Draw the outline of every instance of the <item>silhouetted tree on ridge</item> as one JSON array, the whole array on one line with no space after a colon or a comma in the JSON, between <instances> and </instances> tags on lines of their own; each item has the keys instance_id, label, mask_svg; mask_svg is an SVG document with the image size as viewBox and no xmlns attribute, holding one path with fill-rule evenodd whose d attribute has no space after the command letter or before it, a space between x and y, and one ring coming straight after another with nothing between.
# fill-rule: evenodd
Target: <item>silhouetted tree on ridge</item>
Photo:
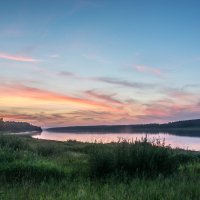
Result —
<instances>
[{"instance_id":1,"label":"silhouetted tree on ridge","mask_svg":"<svg viewBox=\"0 0 200 200\"><path fill-rule=\"evenodd\" d=\"M25 122L21 122L7 121L3 121L3 118L0 118L0 132L18 132L33 131L42 131L41 127L35 126L29 123Z\"/></svg>"}]
</instances>

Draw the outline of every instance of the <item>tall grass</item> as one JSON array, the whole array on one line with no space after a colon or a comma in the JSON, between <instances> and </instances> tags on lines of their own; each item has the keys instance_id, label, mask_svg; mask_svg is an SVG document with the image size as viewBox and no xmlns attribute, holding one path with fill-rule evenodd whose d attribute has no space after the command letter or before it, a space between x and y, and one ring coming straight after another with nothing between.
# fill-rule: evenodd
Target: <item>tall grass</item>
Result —
<instances>
[{"instance_id":1,"label":"tall grass","mask_svg":"<svg viewBox=\"0 0 200 200\"><path fill-rule=\"evenodd\" d=\"M18 137L14 135L0 135L0 148L12 149L13 151L26 150L30 148L30 147L24 138Z\"/></svg>"},{"instance_id":2,"label":"tall grass","mask_svg":"<svg viewBox=\"0 0 200 200\"><path fill-rule=\"evenodd\" d=\"M175 150L165 146L164 141L156 140L148 142L146 137L141 141L131 141L121 140L117 143L107 144L93 144L81 143L73 141L65 142L57 142L32 139L27 137L5 136L0 136L0 199L26 199L52 199L88 199L111 199L146 199L199 199L200 191L198 186L200 183L200 165L198 153L190 153L189 151Z\"/></svg>"},{"instance_id":3,"label":"tall grass","mask_svg":"<svg viewBox=\"0 0 200 200\"><path fill-rule=\"evenodd\" d=\"M30 180L34 182L43 181L54 178L55 180L65 178L67 173L66 169L47 159L44 159L44 156L51 156L59 153L61 148L53 144L48 145L48 143L45 143L30 145L28 141L29 138L25 138L11 135L1 135L0 138L0 180L3 181L15 182L28 181Z\"/></svg>"},{"instance_id":4,"label":"tall grass","mask_svg":"<svg viewBox=\"0 0 200 200\"><path fill-rule=\"evenodd\" d=\"M197 159L197 157L175 150L171 149L169 146L165 146L164 143L159 140L151 141L147 141L147 138L145 138L140 141L129 141L123 140L117 143L107 147L103 148L99 145L94 146L90 154L89 164L90 168L90 175L94 177L116 176L120 176L125 175L130 177L137 176L150 177L154 177L160 175L167 175L172 174L177 171L177 170L181 164Z\"/></svg>"}]
</instances>

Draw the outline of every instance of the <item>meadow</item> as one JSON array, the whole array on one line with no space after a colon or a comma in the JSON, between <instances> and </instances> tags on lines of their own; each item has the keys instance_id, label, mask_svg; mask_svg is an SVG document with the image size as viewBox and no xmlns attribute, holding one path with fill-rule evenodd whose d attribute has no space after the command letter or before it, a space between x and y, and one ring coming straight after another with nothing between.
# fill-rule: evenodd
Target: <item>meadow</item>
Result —
<instances>
[{"instance_id":1,"label":"meadow","mask_svg":"<svg viewBox=\"0 0 200 200\"><path fill-rule=\"evenodd\" d=\"M144 200L153 199L170 199L193 199L197 200L200 199L200 192L199 188L200 180L200 153L188 151L180 149L172 149L165 145L164 141L157 140L149 141L145 138L140 141L127 141L122 139L118 142L109 144L83 143L75 141L58 142L34 139L28 136L0 135L0 199L5 200L9 199L24 200L30 199L34 200L38 199L42 200L65 199L73 200L78 199L100 199L104 200L119 199L146 199Z\"/></svg>"}]
</instances>

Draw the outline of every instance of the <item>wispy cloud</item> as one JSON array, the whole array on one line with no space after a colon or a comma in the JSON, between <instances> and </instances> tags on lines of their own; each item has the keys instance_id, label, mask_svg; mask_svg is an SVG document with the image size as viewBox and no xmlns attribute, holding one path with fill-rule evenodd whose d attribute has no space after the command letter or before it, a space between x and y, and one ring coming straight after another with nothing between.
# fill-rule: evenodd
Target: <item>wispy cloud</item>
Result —
<instances>
[{"instance_id":1,"label":"wispy cloud","mask_svg":"<svg viewBox=\"0 0 200 200\"><path fill-rule=\"evenodd\" d=\"M199 118L200 116L200 107L197 102L184 102L180 99L179 101L173 100L171 100L167 98L166 98L161 99L156 101L152 101L147 104L143 104L142 112L136 116L137 117L139 122L142 121L145 123L154 122L159 122L159 123L172 121L190 119L195 118Z\"/></svg>"},{"instance_id":2,"label":"wispy cloud","mask_svg":"<svg viewBox=\"0 0 200 200\"><path fill-rule=\"evenodd\" d=\"M147 66L140 65L136 65L132 67L137 71L141 73L145 73L160 77L163 77L164 75L162 71L158 68L155 68Z\"/></svg>"},{"instance_id":3,"label":"wispy cloud","mask_svg":"<svg viewBox=\"0 0 200 200\"><path fill-rule=\"evenodd\" d=\"M39 61L35 59L30 57L15 55L8 54L6 53L0 52L0 59L12 60L20 62L36 62Z\"/></svg>"},{"instance_id":4,"label":"wispy cloud","mask_svg":"<svg viewBox=\"0 0 200 200\"><path fill-rule=\"evenodd\" d=\"M190 101L183 101L182 98L183 98L182 94L174 94L155 100L149 101L144 104L143 102L132 100L126 100L122 101L116 98L117 94L113 93L109 94L96 90L88 90L83 93L79 94L82 97L75 97L70 95L62 94L56 92L20 84L5 83L0 85L1 94L0 95L0 116L10 120L25 120L30 122L34 122L45 127L56 125L80 125L103 124L115 124L165 122L200 117L200 98L196 98L196 102ZM174 98L170 97L173 95Z\"/></svg>"},{"instance_id":5,"label":"wispy cloud","mask_svg":"<svg viewBox=\"0 0 200 200\"><path fill-rule=\"evenodd\" d=\"M186 102L190 103L192 102L196 102L197 100L200 96L198 92L193 92L187 89L187 87L184 87L180 89L178 88L165 88L163 92L164 93L170 98L178 102Z\"/></svg>"},{"instance_id":6,"label":"wispy cloud","mask_svg":"<svg viewBox=\"0 0 200 200\"><path fill-rule=\"evenodd\" d=\"M85 91L85 94L91 97L93 97L97 99L98 99L111 103L122 105L123 103L119 100L118 100L115 98L116 94L105 94L99 93L94 90L87 90L89 91Z\"/></svg>"},{"instance_id":7,"label":"wispy cloud","mask_svg":"<svg viewBox=\"0 0 200 200\"><path fill-rule=\"evenodd\" d=\"M43 127L57 126L62 125L67 123L72 125L77 123L76 118L77 117L69 115L66 113L49 113L49 111L47 112L41 112L41 110L37 110L37 109L33 112L32 110L26 109L25 110L21 108L22 109L15 109L15 108L11 110L7 109L1 109L0 112L0 117L4 118L6 120L13 121L25 121L42 126Z\"/></svg>"},{"instance_id":8,"label":"wispy cloud","mask_svg":"<svg viewBox=\"0 0 200 200\"><path fill-rule=\"evenodd\" d=\"M59 76L68 77L78 78L78 75L72 72L68 71L62 71L58 73ZM80 77L79 76L79 78L80 78Z\"/></svg>"},{"instance_id":9,"label":"wispy cloud","mask_svg":"<svg viewBox=\"0 0 200 200\"><path fill-rule=\"evenodd\" d=\"M99 81L106 83L117 85L123 86L126 87L136 88L140 89L145 88L152 88L156 86L154 84L150 84L137 82L131 82L115 78L103 77L98 77L93 79Z\"/></svg>"},{"instance_id":10,"label":"wispy cloud","mask_svg":"<svg viewBox=\"0 0 200 200\"><path fill-rule=\"evenodd\" d=\"M157 87L157 85L155 84L150 83L134 82L123 80L118 78L104 77L85 77L72 72L66 71L62 71L58 73L59 76L68 77L72 77L72 78L85 80L92 81L102 82L110 84L117 85L124 87L128 87L138 89L149 89Z\"/></svg>"},{"instance_id":11,"label":"wispy cloud","mask_svg":"<svg viewBox=\"0 0 200 200\"><path fill-rule=\"evenodd\" d=\"M7 84L2 85L4 84L0 85L1 92L0 97L4 98L9 99L10 102L3 102L8 105L10 104L8 103L17 103L16 99L20 98L20 99L19 103L22 104L28 100L26 99L30 99L30 101L26 103L29 104L27 103L33 104L37 103L36 104L52 102L58 104L63 104L61 103L67 104L73 106L96 108L112 109L112 107L105 103L93 100L92 100L81 98L74 97L69 95L61 94L54 92L46 90L33 87L25 86L27 85Z\"/></svg>"},{"instance_id":12,"label":"wispy cloud","mask_svg":"<svg viewBox=\"0 0 200 200\"><path fill-rule=\"evenodd\" d=\"M89 117L99 119L103 118L101 117L103 116L110 116L111 114L110 112L106 111L101 111L85 110L77 110L72 112L66 113L70 116L74 116L72 117L76 116L78 118Z\"/></svg>"}]
</instances>

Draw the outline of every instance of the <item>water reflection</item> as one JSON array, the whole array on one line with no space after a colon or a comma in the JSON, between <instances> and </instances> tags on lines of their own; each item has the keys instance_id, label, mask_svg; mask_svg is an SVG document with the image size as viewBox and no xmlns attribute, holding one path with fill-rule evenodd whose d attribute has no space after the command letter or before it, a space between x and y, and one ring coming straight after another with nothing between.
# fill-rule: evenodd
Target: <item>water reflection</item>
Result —
<instances>
[{"instance_id":1,"label":"water reflection","mask_svg":"<svg viewBox=\"0 0 200 200\"><path fill-rule=\"evenodd\" d=\"M133 140L133 141L142 139L143 138L147 135L148 139L158 139L158 137L161 141L164 140L166 145L170 145L173 148L177 148L175 147L193 150L200 151L200 137L191 137L183 135L173 135L166 133L153 134L137 133L91 133L63 133L51 132L43 131L42 133L37 135L33 135L32 137L40 139L55 140L60 141L75 140L83 142L101 142L103 143L118 142L120 138L123 138L127 140Z\"/></svg>"}]
</instances>

